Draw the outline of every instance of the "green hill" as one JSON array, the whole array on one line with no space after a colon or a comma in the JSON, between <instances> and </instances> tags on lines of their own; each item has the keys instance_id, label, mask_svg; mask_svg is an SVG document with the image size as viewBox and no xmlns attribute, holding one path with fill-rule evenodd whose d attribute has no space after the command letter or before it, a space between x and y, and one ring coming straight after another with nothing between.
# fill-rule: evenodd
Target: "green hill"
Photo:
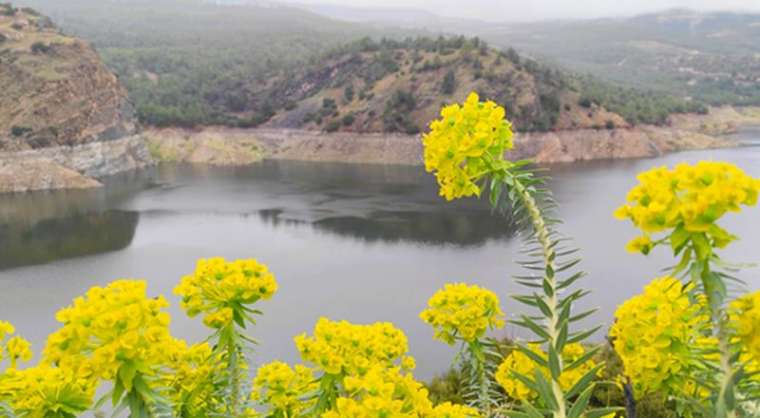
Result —
<instances>
[{"instance_id":1,"label":"green hill","mask_svg":"<svg viewBox=\"0 0 760 418\"><path fill-rule=\"evenodd\" d=\"M510 118L520 130L540 131L591 128L603 129L646 123L664 123L670 113L706 110L700 104L676 99L666 95L651 94L620 88L586 77L578 77L520 56L513 50L503 52L493 49L477 38L454 37L450 38L417 38L400 41L385 40L378 42L367 39L344 46L324 56L314 65L301 69L282 71L269 77L254 92L245 111L237 115L250 126L259 125L278 127L369 132L398 132L415 133L424 129L429 120L435 118L442 105L463 100L470 91L477 91L484 98L493 100L507 107Z\"/></svg>"},{"instance_id":2,"label":"green hill","mask_svg":"<svg viewBox=\"0 0 760 418\"><path fill-rule=\"evenodd\" d=\"M421 130L442 104L462 99L472 89L506 106L519 129L540 130L611 127L642 123L663 123L670 113L705 110L701 104L664 95L619 88L594 78L577 77L523 57L507 47L503 53L492 49L484 42L457 37L429 39L416 37L420 31L338 21L303 10L261 3L252 5L222 5L190 0L22 0L50 14L66 31L91 40L127 88L142 122L158 126L193 126L202 125L298 127L312 129L370 132L415 132Z\"/></svg>"},{"instance_id":3,"label":"green hill","mask_svg":"<svg viewBox=\"0 0 760 418\"><path fill-rule=\"evenodd\" d=\"M760 15L744 13L701 13L688 10L677 9L664 12L625 18L611 18L576 21L561 21L469 27L471 33L477 34L499 46L513 46L524 52L551 60L574 71L587 72L607 80L642 89L658 90L714 104L760 105Z\"/></svg>"}]
</instances>

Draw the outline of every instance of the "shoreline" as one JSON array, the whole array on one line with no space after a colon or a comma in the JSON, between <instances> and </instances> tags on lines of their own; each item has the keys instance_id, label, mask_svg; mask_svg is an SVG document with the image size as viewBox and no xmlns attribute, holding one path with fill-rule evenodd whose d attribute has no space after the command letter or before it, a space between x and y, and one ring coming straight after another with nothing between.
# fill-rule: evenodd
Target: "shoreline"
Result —
<instances>
[{"instance_id":1,"label":"shoreline","mask_svg":"<svg viewBox=\"0 0 760 418\"><path fill-rule=\"evenodd\" d=\"M70 147L64 146L32 150L0 152L0 193L13 193L42 190L77 189L103 187L101 179L119 173L142 169L158 162L173 162L223 166L246 166L266 159L359 164L403 165L423 165L421 135L340 132L334 133L289 129L253 128L247 129L210 126L197 129L169 128L148 128L138 135ZM742 146L738 138L731 138L743 128L760 129L760 108L714 107L707 115L686 114L673 116L668 126L644 125L630 128L606 129L589 129L543 132L515 133L515 149L508 152L511 159L533 158L537 164L558 164L582 161L627 159L656 157L670 152Z\"/></svg>"},{"instance_id":2,"label":"shoreline","mask_svg":"<svg viewBox=\"0 0 760 418\"><path fill-rule=\"evenodd\" d=\"M143 133L154 158L159 161L199 163L223 166L247 165L265 159L366 164L386 164L423 165L421 135L341 132L332 133L294 129L254 128L233 128L218 126L209 126L196 129L172 128L149 128ZM679 151L733 147L741 144L729 136L744 127L760 126L760 108L739 109L731 107L713 108L707 115L687 114L673 116L668 126L642 125L628 128L606 129L587 129L541 132L515 133L515 148L509 153L512 159L532 158L541 164L569 163L580 161L615 159L648 158Z\"/></svg>"}]
</instances>

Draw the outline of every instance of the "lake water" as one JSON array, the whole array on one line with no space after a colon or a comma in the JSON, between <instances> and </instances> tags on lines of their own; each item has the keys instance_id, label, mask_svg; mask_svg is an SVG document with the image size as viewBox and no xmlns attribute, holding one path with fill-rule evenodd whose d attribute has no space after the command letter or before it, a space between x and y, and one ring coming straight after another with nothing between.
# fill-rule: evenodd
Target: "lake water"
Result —
<instances>
[{"instance_id":1,"label":"lake water","mask_svg":"<svg viewBox=\"0 0 760 418\"><path fill-rule=\"evenodd\" d=\"M150 172L112 179L105 190L38 193L0 197L0 318L10 321L40 349L46 335L57 327L54 312L91 287L119 278L147 278L151 294L165 294L172 304L174 334L196 342L207 334L199 320L186 319L178 307L178 300L171 292L181 276L192 271L196 259L203 257L256 258L268 264L276 275L281 288L273 299L260 304L265 313L251 333L261 341L255 361L298 360L291 337L310 330L320 316L357 322L392 321L408 334L412 354L418 359L418 377L427 378L446 369L454 351L432 340L432 331L417 318L430 296L446 282L461 281L480 284L499 293L508 316L521 312L522 307L506 297L518 290L509 276L520 270L512 263L521 240L506 220L492 214L484 203L475 200L447 203L438 198L433 178L418 167L341 165L270 161L246 168L217 168L164 165ZM590 274L582 284L595 291L584 303L601 309L588 323L609 324L616 306L637 292L671 262L663 250L648 258L627 254L623 246L636 232L626 223L615 221L611 215L635 181L635 174L653 166L705 159L726 160L737 164L755 176L760 176L760 131L748 131L740 137L756 145L736 149L678 153L655 159L595 162L551 167L552 187L561 206L562 231L574 237L583 251L583 268ZM743 237L725 256L733 261L760 261L760 207L728 218L724 225ZM741 273L751 289L760 288L758 268ZM519 336L513 328L507 328L498 335Z\"/></svg>"}]
</instances>

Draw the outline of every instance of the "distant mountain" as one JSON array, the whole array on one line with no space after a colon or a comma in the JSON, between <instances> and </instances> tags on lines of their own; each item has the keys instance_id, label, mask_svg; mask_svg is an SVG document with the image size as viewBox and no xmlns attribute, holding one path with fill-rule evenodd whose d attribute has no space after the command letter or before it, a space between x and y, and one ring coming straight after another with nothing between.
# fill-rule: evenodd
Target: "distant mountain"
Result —
<instances>
[{"instance_id":1,"label":"distant mountain","mask_svg":"<svg viewBox=\"0 0 760 418\"><path fill-rule=\"evenodd\" d=\"M698 12L686 9L675 9L629 17L607 18L583 20L558 20L528 23L505 22L496 23L464 19L446 18L412 9L385 11L379 8L367 9L309 4L298 6L319 14L333 18L406 27L423 27L428 31L480 37L501 48L515 48L522 53L582 73L589 73L609 81L644 90L657 90L714 104L732 104L745 105L760 104L760 14L733 12Z\"/></svg>"},{"instance_id":2,"label":"distant mountain","mask_svg":"<svg viewBox=\"0 0 760 418\"><path fill-rule=\"evenodd\" d=\"M680 8L659 13L655 13L626 18L611 18L580 21L546 22L506 25L480 30L473 28L474 32L500 46L513 46L521 50L553 60L573 70L587 72L618 82L639 88L661 90L716 104L760 104L760 14L719 12L702 13Z\"/></svg>"}]
</instances>

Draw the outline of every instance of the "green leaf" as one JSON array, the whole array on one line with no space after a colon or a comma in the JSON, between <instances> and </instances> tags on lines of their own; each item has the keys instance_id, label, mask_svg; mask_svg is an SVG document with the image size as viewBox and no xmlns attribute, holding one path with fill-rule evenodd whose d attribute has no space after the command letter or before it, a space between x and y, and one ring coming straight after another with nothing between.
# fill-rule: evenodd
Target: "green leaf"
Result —
<instances>
[{"instance_id":1,"label":"green leaf","mask_svg":"<svg viewBox=\"0 0 760 418\"><path fill-rule=\"evenodd\" d=\"M583 332L575 333L568 338L568 343L570 344L584 341L586 339L598 331L602 326L600 325L593 328Z\"/></svg>"},{"instance_id":2,"label":"green leaf","mask_svg":"<svg viewBox=\"0 0 760 418\"><path fill-rule=\"evenodd\" d=\"M691 232L686 230L683 224L681 224L673 232L670 237L670 243L673 250L674 256L677 256L687 244L691 237Z\"/></svg>"},{"instance_id":3,"label":"green leaf","mask_svg":"<svg viewBox=\"0 0 760 418\"><path fill-rule=\"evenodd\" d=\"M583 413L588 405L589 400L592 394L594 388L593 384L584 391L580 395L571 408L568 413L568 418L580 418Z\"/></svg>"},{"instance_id":4,"label":"green leaf","mask_svg":"<svg viewBox=\"0 0 760 418\"><path fill-rule=\"evenodd\" d=\"M539 369L534 370L535 381L538 388L538 392L541 397L546 405L553 410L558 410L557 400L554 395L550 383Z\"/></svg>"},{"instance_id":5,"label":"green leaf","mask_svg":"<svg viewBox=\"0 0 760 418\"><path fill-rule=\"evenodd\" d=\"M548 351L548 359L549 369L553 380L558 380L561 374L560 360L556 350L555 349L552 344L549 344Z\"/></svg>"},{"instance_id":6,"label":"green leaf","mask_svg":"<svg viewBox=\"0 0 760 418\"><path fill-rule=\"evenodd\" d=\"M544 359L541 355L522 345L518 344L515 348L530 358L538 365L544 368L548 367L548 363L546 359Z\"/></svg>"},{"instance_id":7,"label":"green leaf","mask_svg":"<svg viewBox=\"0 0 760 418\"><path fill-rule=\"evenodd\" d=\"M532 405L530 403L523 399L521 404L523 408L529 416L529 417L534 418L545 418L543 414L537 409Z\"/></svg>"},{"instance_id":8,"label":"green leaf","mask_svg":"<svg viewBox=\"0 0 760 418\"><path fill-rule=\"evenodd\" d=\"M712 248L710 245L709 241L704 233L692 233L691 236L691 241L695 250L698 259L702 261L709 259L712 252Z\"/></svg>"},{"instance_id":9,"label":"green leaf","mask_svg":"<svg viewBox=\"0 0 760 418\"><path fill-rule=\"evenodd\" d=\"M136 366L131 362L127 362L122 365L118 370L119 380L123 384L123 388L128 392L132 390L134 378L137 372Z\"/></svg>"},{"instance_id":10,"label":"green leaf","mask_svg":"<svg viewBox=\"0 0 760 418\"><path fill-rule=\"evenodd\" d=\"M572 370L584 364L588 361L599 352L601 348L600 345L592 348L587 351L581 356L571 363L566 366L565 369L566 371Z\"/></svg>"},{"instance_id":11,"label":"green leaf","mask_svg":"<svg viewBox=\"0 0 760 418\"><path fill-rule=\"evenodd\" d=\"M600 369L603 367L603 364L598 364L591 369L585 374L575 383L571 389L567 391L565 395L567 399L569 399L581 392L587 390Z\"/></svg>"},{"instance_id":12,"label":"green leaf","mask_svg":"<svg viewBox=\"0 0 760 418\"><path fill-rule=\"evenodd\" d=\"M116 379L116 381L114 385L114 387L111 393L111 397L112 405L117 405L121 399L123 394L125 390L124 386L121 381L121 379Z\"/></svg>"},{"instance_id":13,"label":"green leaf","mask_svg":"<svg viewBox=\"0 0 760 418\"><path fill-rule=\"evenodd\" d=\"M550 335L543 328L530 318L522 314L520 321L512 321L513 324L523 327L532 331L538 336L544 340L550 340Z\"/></svg>"}]
</instances>

